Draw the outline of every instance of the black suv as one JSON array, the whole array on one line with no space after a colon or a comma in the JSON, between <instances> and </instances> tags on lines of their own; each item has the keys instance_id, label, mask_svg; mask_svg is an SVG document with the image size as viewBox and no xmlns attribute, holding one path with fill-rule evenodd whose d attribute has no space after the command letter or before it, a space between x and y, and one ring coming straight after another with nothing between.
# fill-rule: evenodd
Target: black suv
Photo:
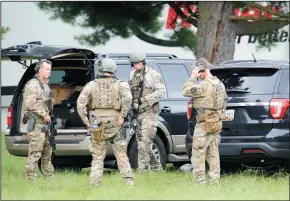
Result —
<instances>
[{"instance_id":1,"label":"black suv","mask_svg":"<svg viewBox=\"0 0 290 201\"><path fill-rule=\"evenodd\" d=\"M35 74L34 69L35 64L33 60L46 58L52 62L52 71L50 83L55 98L54 107L54 114L61 119L66 119L65 128L57 128L56 145L56 150L53 158L53 162L56 167L70 167L81 168L90 166L91 158L91 154L89 150L89 135L85 126L78 115L76 107L76 102L82 88L86 83L94 79L97 71L94 66L94 63L103 58L111 58L115 60L118 66L117 77L124 81L128 81L130 72L132 68L128 58L130 54L99 54L95 53L90 50L68 47L42 45L41 42L34 42L15 46L1 50L2 55L1 59L16 62L27 68L20 81L14 93L13 99L8 110L7 124L8 126L5 138L6 146L9 153L16 156L27 156L28 152L28 143L25 126L21 120L23 115L22 106L22 94L24 86ZM167 96L160 102L161 108L157 132L152 149L161 162L163 166L167 163L172 163L177 166L190 160L187 158L184 139L187 131L186 106L189 99L182 96L182 88L184 83L189 77L191 73L191 65L194 60L180 59L173 55L169 54L156 54L146 53L148 65L160 73L165 81ZM127 131L128 149L128 154L132 167L137 167L137 149L136 140L133 130ZM110 144L109 143L105 162L106 168L115 164L115 158Z\"/></svg>"},{"instance_id":2,"label":"black suv","mask_svg":"<svg viewBox=\"0 0 290 201\"><path fill-rule=\"evenodd\" d=\"M216 76L224 83L227 93L227 107L225 119L223 121L223 129L221 133L220 153L221 161L232 162L247 165L250 167L272 167L280 164L285 165L289 164L289 139L290 141L289 128L290 113L289 106L289 61L272 61L268 60L256 61L241 60L243 61L228 61L224 62L210 71L215 76ZM188 132L185 139L186 143L188 157L191 158L192 142L192 137L194 132L195 120L195 115L192 109L192 99L188 103Z\"/></svg>"}]
</instances>

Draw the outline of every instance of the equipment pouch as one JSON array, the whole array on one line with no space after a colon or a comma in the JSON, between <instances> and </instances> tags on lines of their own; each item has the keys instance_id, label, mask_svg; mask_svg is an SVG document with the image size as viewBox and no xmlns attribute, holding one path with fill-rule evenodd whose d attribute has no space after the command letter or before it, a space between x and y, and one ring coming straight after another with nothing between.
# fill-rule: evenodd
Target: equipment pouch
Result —
<instances>
[{"instance_id":1,"label":"equipment pouch","mask_svg":"<svg viewBox=\"0 0 290 201\"><path fill-rule=\"evenodd\" d=\"M22 123L25 125L31 117L32 119L33 117L29 112L25 112L27 113L24 113L22 121Z\"/></svg>"},{"instance_id":2,"label":"equipment pouch","mask_svg":"<svg viewBox=\"0 0 290 201\"><path fill-rule=\"evenodd\" d=\"M92 127L92 135L93 139L97 142L100 142L104 137L104 127L102 122L98 123L100 124L94 124Z\"/></svg>"},{"instance_id":3,"label":"equipment pouch","mask_svg":"<svg viewBox=\"0 0 290 201\"><path fill-rule=\"evenodd\" d=\"M196 116L196 121L199 122L204 122L205 120L205 113L201 113L197 115Z\"/></svg>"},{"instance_id":4,"label":"equipment pouch","mask_svg":"<svg viewBox=\"0 0 290 201\"><path fill-rule=\"evenodd\" d=\"M219 114L214 112L215 113L211 113L206 116L205 117L205 128L204 128L206 133L210 133L209 134L218 132L221 129L220 126L219 122L220 118L219 119Z\"/></svg>"},{"instance_id":5,"label":"equipment pouch","mask_svg":"<svg viewBox=\"0 0 290 201\"><path fill-rule=\"evenodd\" d=\"M30 132L34 130L35 124L35 118L33 117L31 118L27 121L27 132Z\"/></svg>"}]
</instances>

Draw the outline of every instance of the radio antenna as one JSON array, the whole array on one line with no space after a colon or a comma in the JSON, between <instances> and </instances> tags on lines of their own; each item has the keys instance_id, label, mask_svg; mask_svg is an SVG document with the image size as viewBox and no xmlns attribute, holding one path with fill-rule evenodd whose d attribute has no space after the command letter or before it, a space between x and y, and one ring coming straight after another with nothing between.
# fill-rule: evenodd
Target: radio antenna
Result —
<instances>
[{"instance_id":1,"label":"radio antenna","mask_svg":"<svg viewBox=\"0 0 290 201\"><path fill-rule=\"evenodd\" d=\"M251 52L254 59L254 62L258 62L257 61L253 53Z\"/></svg>"}]
</instances>

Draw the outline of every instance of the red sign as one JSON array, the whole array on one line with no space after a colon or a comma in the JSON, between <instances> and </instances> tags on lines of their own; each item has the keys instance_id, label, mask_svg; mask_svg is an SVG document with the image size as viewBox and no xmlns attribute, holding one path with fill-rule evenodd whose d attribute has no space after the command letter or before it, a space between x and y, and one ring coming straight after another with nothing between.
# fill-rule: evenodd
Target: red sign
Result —
<instances>
[{"instance_id":1,"label":"red sign","mask_svg":"<svg viewBox=\"0 0 290 201\"><path fill-rule=\"evenodd\" d=\"M166 29L171 29L176 28L176 18L179 19L181 19L181 17L177 15L173 8L170 5L169 7L168 16L167 18ZM188 11L185 7L184 4L182 4L179 6L187 18L189 16L189 12ZM197 9L195 5L192 4L189 6L193 13L197 11ZM191 24L187 22L182 22L182 27L186 27L190 28L191 26Z\"/></svg>"},{"instance_id":2,"label":"red sign","mask_svg":"<svg viewBox=\"0 0 290 201\"><path fill-rule=\"evenodd\" d=\"M268 18L272 18L273 15L261 10L257 8L249 7L243 11L242 10L242 9L237 8L234 10L234 14L237 16L249 16L247 17L254 16L263 16ZM181 17L177 15L173 8L170 5L169 8L166 25L166 29L172 29L176 28L176 18L179 19L181 19ZM184 4L182 4L179 6L187 18L188 15L189 17L189 13L188 11L185 7ZM280 7L278 6L265 6L268 8L274 11L275 12L280 12ZM182 22L181 27L187 27L189 28L193 25L187 22ZM191 4L190 7L193 13L197 12L197 9L195 5Z\"/></svg>"}]
</instances>

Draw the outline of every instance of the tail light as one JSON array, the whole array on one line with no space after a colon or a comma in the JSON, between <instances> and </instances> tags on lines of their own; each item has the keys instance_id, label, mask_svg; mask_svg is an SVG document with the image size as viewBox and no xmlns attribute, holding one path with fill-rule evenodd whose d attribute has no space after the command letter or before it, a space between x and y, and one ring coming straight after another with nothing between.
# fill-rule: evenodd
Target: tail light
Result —
<instances>
[{"instance_id":1,"label":"tail light","mask_svg":"<svg viewBox=\"0 0 290 201\"><path fill-rule=\"evenodd\" d=\"M12 119L12 108L13 107L9 106L7 112L7 124L8 126L12 126L12 122L13 124Z\"/></svg>"},{"instance_id":2,"label":"tail light","mask_svg":"<svg viewBox=\"0 0 290 201\"><path fill-rule=\"evenodd\" d=\"M289 99L271 99L270 102L270 115L275 119L283 119L284 116L289 106Z\"/></svg>"},{"instance_id":3,"label":"tail light","mask_svg":"<svg viewBox=\"0 0 290 201\"><path fill-rule=\"evenodd\" d=\"M192 116L193 104L193 102L192 101L188 101L187 115L187 119L190 120Z\"/></svg>"}]
</instances>

